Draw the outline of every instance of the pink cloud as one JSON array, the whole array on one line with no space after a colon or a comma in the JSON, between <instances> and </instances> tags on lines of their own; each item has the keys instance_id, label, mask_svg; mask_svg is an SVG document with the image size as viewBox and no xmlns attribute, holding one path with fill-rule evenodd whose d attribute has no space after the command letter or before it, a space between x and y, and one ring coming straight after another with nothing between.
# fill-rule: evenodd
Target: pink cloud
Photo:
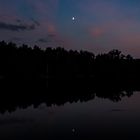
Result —
<instances>
[{"instance_id":1,"label":"pink cloud","mask_svg":"<svg viewBox=\"0 0 140 140\"><path fill-rule=\"evenodd\" d=\"M93 28L90 28L89 31L90 35L95 38L98 38L104 35L105 31L104 29L97 27Z\"/></svg>"},{"instance_id":2,"label":"pink cloud","mask_svg":"<svg viewBox=\"0 0 140 140\"><path fill-rule=\"evenodd\" d=\"M42 34L58 34L57 27L55 23L51 21L50 21L47 19L40 21L41 22L41 26L39 28L38 32L40 32Z\"/></svg>"},{"instance_id":3,"label":"pink cloud","mask_svg":"<svg viewBox=\"0 0 140 140\"><path fill-rule=\"evenodd\" d=\"M56 31L55 27L53 26L55 25L49 24L48 23L47 28L48 32L51 33L55 33Z\"/></svg>"}]
</instances>

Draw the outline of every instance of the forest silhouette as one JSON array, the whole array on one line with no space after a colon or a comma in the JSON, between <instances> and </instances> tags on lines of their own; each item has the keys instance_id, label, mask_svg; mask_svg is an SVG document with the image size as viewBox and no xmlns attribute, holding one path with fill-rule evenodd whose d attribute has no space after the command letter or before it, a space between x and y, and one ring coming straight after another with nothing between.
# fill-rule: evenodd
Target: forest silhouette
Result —
<instances>
[{"instance_id":1,"label":"forest silhouette","mask_svg":"<svg viewBox=\"0 0 140 140\"><path fill-rule=\"evenodd\" d=\"M140 59L133 59L131 55L126 55L122 54L120 50L113 50L107 53L96 55L90 52L86 51L78 51L70 50L68 51L61 47L55 48L47 48L44 50L40 49L37 45L32 48L27 45L23 44L23 45L19 47L15 44L11 42L7 43L1 40L0 45L0 77L3 78L11 78L9 77L28 79L36 79L45 78L43 79L52 78L68 79L75 78L84 78L101 79L104 81L109 79L114 81L115 80L127 81L139 79L140 75Z\"/></svg>"},{"instance_id":2,"label":"forest silhouette","mask_svg":"<svg viewBox=\"0 0 140 140\"><path fill-rule=\"evenodd\" d=\"M31 105L34 105L34 107L38 107L41 103L46 103L47 106L56 105L62 105L69 101L71 103L79 101L86 101L96 98L94 97L106 98L111 100L115 102L119 101L126 96L130 97L134 91L140 91L140 85L139 81L140 77L140 59L135 59L130 55L126 55L122 54L120 50L111 50L110 52L96 55L90 52L86 51L66 50L60 47L56 48L47 48L43 50L37 46L35 46L32 48L27 45L17 46L14 42L7 43L4 41L0 41L0 87L1 91L0 98L0 112L3 113L6 111L13 112L17 107L22 108L26 108Z\"/></svg>"}]
</instances>

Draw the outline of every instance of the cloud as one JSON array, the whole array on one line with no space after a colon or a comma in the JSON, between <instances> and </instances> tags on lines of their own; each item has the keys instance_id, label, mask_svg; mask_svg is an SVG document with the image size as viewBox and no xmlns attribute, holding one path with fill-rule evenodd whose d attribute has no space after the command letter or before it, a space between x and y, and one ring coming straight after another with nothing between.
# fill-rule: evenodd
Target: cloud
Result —
<instances>
[{"instance_id":1,"label":"cloud","mask_svg":"<svg viewBox=\"0 0 140 140\"><path fill-rule=\"evenodd\" d=\"M14 41L22 41L24 39L19 37L18 37L14 37L9 40L10 42L11 40Z\"/></svg>"},{"instance_id":2,"label":"cloud","mask_svg":"<svg viewBox=\"0 0 140 140\"><path fill-rule=\"evenodd\" d=\"M41 44L39 43L47 45L54 47L63 46L64 45L64 41L58 36L55 34L48 34L47 37L43 37L38 39L36 42L37 43L38 43Z\"/></svg>"},{"instance_id":3,"label":"cloud","mask_svg":"<svg viewBox=\"0 0 140 140\"><path fill-rule=\"evenodd\" d=\"M16 19L17 24L18 23L22 23L23 22L19 19Z\"/></svg>"},{"instance_id":4,"label":"cloud","mask_svg":"<svg viewBox=\"0 0 140 140\"><path fill-rule=\"evenodd\" d=\"M105 30L101 28L96 27L94 28L89 29L89 33L90 33L92 37L98 38L103 36L105 32Z\"/></svg>"},{"instance_id":5,"label":"cloud","mask_svg":"<svg viewBox=\"0 0 140 140\"><path fill-rule=\"evenodd\" d=\"M50 34L57 34L57 32L56 25L53 23L45 20L41 22L41 26L42 30L46 32L46 31Z\"/></svg>"},{"instance_id":6,"label":"cloud","mask_svg":"<svg viewBox=\"0 0 140 140\"><path fill-rule=\"evenodd\" d=\"M40 23L36 20L32 18L31 19L35 25L40 26Z\"/></svg>"},{"instance_id":7,"label":"cloud","mask_svg":"<svg viewBox=\"0 0 140 140\"><path fill-rule=\"evenodd\" d=\"M51 41L45 38L41 38L36 41L42 43L47 43L51 42Z\"/></svg>"},{"instance_id":8,"label":"cloud","mask_svg":"<svg viewBox=\"0 0 140 140\"><path fill-rule=\"evenodd\" d=\"M57 38L55 34L48 34L46 38L40 38L36 41L42 43L48 43L57 42L57 39L55 38Z\"/></svg>"},{"instance_id":9,"label":"cloud","mask_svg":"<svg viewBox=\"0 0 140 140\"><path fill-rule=\"evenodd\" d=\"M4 22L0 22L0 29L3 30L17 31L31 30L33 30L37 27L33 24L31 25L21 24L12 24Z\"/></svg>"}]
</instances>

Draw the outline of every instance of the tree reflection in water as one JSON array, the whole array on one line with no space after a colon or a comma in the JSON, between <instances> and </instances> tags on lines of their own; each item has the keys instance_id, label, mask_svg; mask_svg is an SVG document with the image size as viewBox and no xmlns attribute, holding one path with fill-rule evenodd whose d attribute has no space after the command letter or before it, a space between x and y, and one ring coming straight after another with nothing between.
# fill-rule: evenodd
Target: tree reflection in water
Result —
<instances>
[{"instance_id":1,"label":"tree reflection in water","mask_svg":"<svg viewBox=\"0 0 140 140\"><path fill-rule=\"evenodd\" d=\"M42 103L44 103L48 106L56 105L58 106L63 105L67 102L71 103L80 101L81 102L86 102L86 101L94 99L96 97L102 98L106 99L106 98L114 102L117 102L121 100L125 96L129 97L133 95L133 91L139 90L138 89L128 87L123 87L120 85L115 86L110 83L108 87L107 84L109 83L102 85L96 85L98 84L90 81L91 80L85 79L64 80L60 80L52 79L48 81L44 80L29 80L23 81L19 80L15 81L8 79L9 80L4 80L0 82L0 87L1 91L0 98L0 112L3 113L6 111L12 112L16 110L18 108L16 107L22 108L26 108L31 105L34 105L35 109L36 108Z\"/></svg>"}]
</instances>

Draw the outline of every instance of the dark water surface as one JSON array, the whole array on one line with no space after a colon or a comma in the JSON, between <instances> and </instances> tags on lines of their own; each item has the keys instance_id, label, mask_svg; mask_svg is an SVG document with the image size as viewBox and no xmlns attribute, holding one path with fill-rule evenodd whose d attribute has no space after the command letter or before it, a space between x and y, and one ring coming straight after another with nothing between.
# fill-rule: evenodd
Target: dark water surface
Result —
<instances>
[{"instance_id":1,"label":"dark water surface","mask_svg":"<svg viewBox=\"0 0 140 140\"><path fill-rule=\"evenodd\" d=\"M126 139L131 140L136 139L140 139L140 92L136 92L129 98L124 96L120 102L114 102L108 99L104 99L96 97L94 99L84 102L79 102L81 101L71 103L67 102L63 105L54 105L48 106L44 103L40 104L36 109L33 104L24 109L19 107L14 111L10 113L7 111L0 115L0 140L10 140L8 139L18 140L37 139L44 140L67 140L96 139L112 139L110 140L119 139Z\"/></svg>"}]
</instances>

